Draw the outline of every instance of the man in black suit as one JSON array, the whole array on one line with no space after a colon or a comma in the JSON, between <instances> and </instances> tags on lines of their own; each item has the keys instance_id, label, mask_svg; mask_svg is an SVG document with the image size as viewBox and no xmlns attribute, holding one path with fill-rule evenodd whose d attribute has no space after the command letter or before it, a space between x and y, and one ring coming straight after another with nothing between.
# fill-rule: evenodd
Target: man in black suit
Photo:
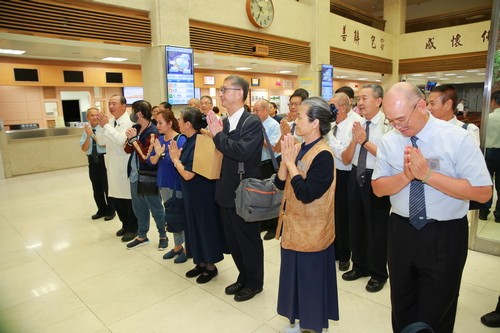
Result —
<instances>
[{"instance_id":1,"label":"man in black suit","mask_svg":"<svg viewBox=\"0 0 500 333\"><path fill-rule=\"evenodd\" d=\"M211 110L208 114L207 120L216 148L224 154L223 158L220 178L216 184L216 200L219 205L226 238L231 253L239 273L237 281L226 288L225 293L233 296L236 301L247 301L262 291L264 270L263 265L263 245L260 236L259 223L246 223L243 218L236 214L235 203L235 191L239 184L241 176L238 172L238 162L244 162L244 173L241 178L261 178L260 160L263 144L262 125L260 119L256 116L244 111L244 102L247 97L249 89L249 83L239 76L228 76L220 90L221 104L227 109L228 117L221 122Z\"/></svg>"}]
</instances>

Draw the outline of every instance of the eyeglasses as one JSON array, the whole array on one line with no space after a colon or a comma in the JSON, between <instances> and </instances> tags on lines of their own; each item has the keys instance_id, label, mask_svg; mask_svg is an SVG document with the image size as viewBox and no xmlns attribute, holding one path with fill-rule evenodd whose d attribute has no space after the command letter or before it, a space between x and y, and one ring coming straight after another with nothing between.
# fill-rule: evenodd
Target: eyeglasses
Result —
<instances>
[{"instance_id":1,"label":"eyeglasses","mask_svg":"<svg viewBox=\"0 0 500 333\"><path fill-rule=\"evenodd\" d=\"M300 103L288 103L288 106L291 107L297 107L302 104Z\"/></svg>"},{"instance_id":2,"label":"eyeglasses","mask_svg":"<svg viewBox=\"0 0 500 333\"><path fill-rule=\"evenodd\" d=\"M241 88L236 88L226 87L222 86L221 88L220 86L220 92L223 94L227 93L226 92L226 91L231 90L241 90Z\"/></svg>"},{"instance_id":3,"label":"eyeglasses","mask_svg":"<svg viewBox=\"0 0 500 333\"><path fill-rule=\"evenodd\" d=\"M414 112L416 107L420 101L420 99L419 99L414 106L409 116L406 120L402 121L390 120L388 120L389 124L390 124L394 127L403 128L407 128L410 120Z\"/></svg>"}]
</instances>

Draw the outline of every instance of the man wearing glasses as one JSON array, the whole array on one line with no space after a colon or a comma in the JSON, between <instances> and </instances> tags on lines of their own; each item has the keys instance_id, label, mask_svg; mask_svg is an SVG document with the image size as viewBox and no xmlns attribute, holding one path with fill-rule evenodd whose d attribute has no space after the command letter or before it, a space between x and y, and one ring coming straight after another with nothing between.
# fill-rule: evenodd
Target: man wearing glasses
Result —
<instances>
[{"instance_id":1,"label":"man wearing glasses","mask_svg":"<svg viewBox=\"0 0 500 333\"><path fill-rule=\"evenodd\" d=\"M342 161L346 164L353 163L348 186L349 232L353 266L351 270L343 274L342 278L346 281L353 281L363 277L370 277L365 288L369 292L377 292L382 290L388 278L387 267L387 223L389 218L390 204L388 197L377 197L373 192L370 181L376 159L378 147L382 137L390 129L385 123L385 116L380 110L384 91L380 85L372 84L362 85L358 98L358 107L364 119L362 122L354 122L352 129L352 140L342 154Z\"/></svg>"},{"instance_id":2,"label":"man wearing glasses","mask_svg":"<svg viewBox=\"0 0 500 333\"><path fill-rule=\"evenodd\" d=\"M275 151L280 154L281 150L281 142L284 138L286 134L291 133L295 138L297 142L302 142L302 137L295 135L295 121L298 115L298 109L302 102L309 97L309 93L304 88L299 88L290 96L288 106L290 111L285 115L287 116L280 121L281 136L277 143L275 147Z\"/></svg>"},{"instance_id":3,"label":"man wearing glasses","mask_svg":"<svg viewBox=\"0 0 500 333\"><path fill-rule=\"evenodd\" d=\"M261 178L260 162L263 145L263 129L260 119L256 116L248 112L244 112L244 103L248 95L249 83L239 76L228 76L220 90L221 104L227 109L228 117L220 121L212 110L208 113L207 120L216 148L223 154L223 158L220 178L216 181L216 193L215 198L220 207L221 216L227 243L234 261L239 272L236 282L225 288L225 294L234 295L235 301L243 302L250 299L262 291L263 285L264 268L263 259L263 243L260 237L260 223L247 223L236 213L235 204L235 191L239 184L241 176L238 171L239 162L244 162L244 171L243 178Z\"/></svg>"},{"instance_id":4,"label":"man wearing glasses","mask_svg":"<svg viewBox=\"0 0 500 333\"><path fill-rule=\"evenodd\" d=\"M383 100L383 109L387 119L395 128L384 136L377 152L377 162L372 177L373 190L377 196L390 196L392 207L388 231L388 264L391 282L392 323L394 332L401 332L406 327L417 323L429 325L436 332L452 333L455 319L461 278L467 255L468 233L467 213L470 199L485 203L492 194L491 181L483 156L472 135L452 124L436 119L427 111L423 94L417 87L404 81L390 87Z\"/></svg>"}]
</instances>

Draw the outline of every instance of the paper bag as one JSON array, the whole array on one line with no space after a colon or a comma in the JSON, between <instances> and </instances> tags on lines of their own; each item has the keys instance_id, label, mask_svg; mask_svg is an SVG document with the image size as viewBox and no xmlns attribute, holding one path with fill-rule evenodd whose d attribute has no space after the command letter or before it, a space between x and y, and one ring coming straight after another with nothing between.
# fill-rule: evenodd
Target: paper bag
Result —
<instances>
[{"instance_id":1,"label":"paper bag","mask_svg":"<svg viewBox=\"0 0 500 333\"><path fill-rule=\"evenodd\" d=\"M213 139L205 135L198 134L196 139L196 143L194 152L193 171L194 172L208 179L219 179L221 170L223 154L215 148L215 144L213 143Z\"/></svg>"}]
</instances>

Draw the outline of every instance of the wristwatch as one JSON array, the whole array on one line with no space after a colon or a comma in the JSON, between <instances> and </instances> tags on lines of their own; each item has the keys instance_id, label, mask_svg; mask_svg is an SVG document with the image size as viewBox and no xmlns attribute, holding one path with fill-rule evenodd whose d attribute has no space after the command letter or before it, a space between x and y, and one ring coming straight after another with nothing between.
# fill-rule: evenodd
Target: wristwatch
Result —
<instances>
[{"instance_id":1,"label":"wristwatch","mask_svg":"<svg viewBox=\"0 0 500 333\"><path fill-rule=\"evenodd\" d=\"M163 151L160 155L160 158L164 159L166 155L165 151L164 153Z\"/></svg>"}]
</instances>

